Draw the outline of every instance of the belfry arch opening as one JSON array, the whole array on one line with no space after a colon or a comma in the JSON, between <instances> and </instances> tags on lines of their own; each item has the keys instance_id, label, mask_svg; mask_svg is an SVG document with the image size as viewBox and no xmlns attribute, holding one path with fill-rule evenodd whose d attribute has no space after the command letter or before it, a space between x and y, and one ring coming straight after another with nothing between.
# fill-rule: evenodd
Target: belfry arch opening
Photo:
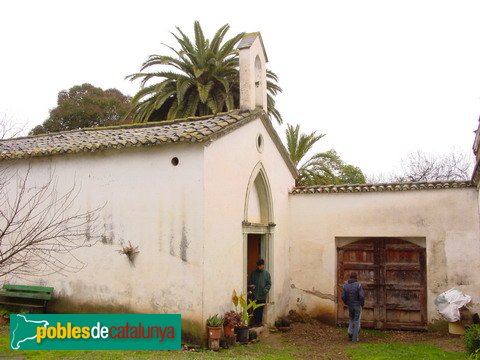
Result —
<instances>
[{"instance_id":1,"label":"belfry arch opening","mask_svg":"<svg viewBox=\"0 0 480 360\"><path fill-rule=\"evenodd\" d=\"M265 92L264 85L262 79L262 63L259 56L257 55L255 59L254 67L255 69L255 106L258 107L263 107L264 96L264 90Z\"/></svg>"}]
</instances>

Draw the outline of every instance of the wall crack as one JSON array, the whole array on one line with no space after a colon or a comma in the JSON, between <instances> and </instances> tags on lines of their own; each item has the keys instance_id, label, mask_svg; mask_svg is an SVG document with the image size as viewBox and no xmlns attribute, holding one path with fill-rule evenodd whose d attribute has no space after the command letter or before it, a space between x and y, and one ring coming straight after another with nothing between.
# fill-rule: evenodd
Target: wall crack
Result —
<instances>
[{"instance_id":1,"label":"wall crack","mask_svg":"<svg viewBox=\"0 0 480 360\"><path fill-rule=\"evenodd\" d=\"M323 299L334 301L335 301L335 297L333 294L323 293L319 291L315 290L310 290L302 289L297 287L293 284L291 284L291 288L293 289L297 289L304 292L317 297Z\"/></svg>"}]
</instances>

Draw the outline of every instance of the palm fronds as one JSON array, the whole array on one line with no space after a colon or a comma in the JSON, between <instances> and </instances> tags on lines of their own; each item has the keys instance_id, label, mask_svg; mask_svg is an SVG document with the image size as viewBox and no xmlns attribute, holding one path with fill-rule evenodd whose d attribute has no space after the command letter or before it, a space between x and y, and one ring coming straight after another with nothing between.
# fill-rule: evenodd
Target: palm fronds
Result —
<instances>
[{"instance_id":1,"label":"palm fronds","mask_svg":"<svg viewBox=\"0 0 480 360\"><path fill-rule=\"evenodd\" d=\"M194 27L194 39L192 40L177 26L177 33L171 33L179 45L179 49L163 44L175 55L151 55L142 65L140 72L127 76L131 81L141 80L140 84L141 88L132 100L132 107L130 114L136 122L158 121L193 116L201 116L225 111L229 111L239 107L239 60L236 45L245 34L240 33L225 41L224 40L229 28L228 23L218 29L211 40L207 39L199 22L195 20ZM272 72L267 70L267 103L270 117L282 124L282 118L275 106L274 96L283 90L278 85L278 77ZM148 71L154 68L159 68L162 70Z\"/></svg>"},{"instance_id":2,"label":"palm fronds","mask_svg":"<svg viewBox=\"0 0 480 360\"><path fill-rule=\"evenodd\" d=\"M333 150L316 153L305 160L305 158L319 140L325 136L324 134L318 134L314 131L308 134L301 133L299 125L294 126L287 124L286 134L287 148L291 160L297 168L300 177L297 181L297 185L305 186L334 184L347 183L365 183L365 177L359 168L354 166L345 164L337 153Z\"/></svg>"}]
</instances>

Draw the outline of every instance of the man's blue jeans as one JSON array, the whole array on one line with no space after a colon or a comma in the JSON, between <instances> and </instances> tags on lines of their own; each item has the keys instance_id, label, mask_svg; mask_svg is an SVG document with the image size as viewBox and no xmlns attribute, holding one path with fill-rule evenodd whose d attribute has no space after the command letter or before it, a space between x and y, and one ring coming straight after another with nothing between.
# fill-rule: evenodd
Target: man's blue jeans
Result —
<instances>
[{"instance_id":1,"label":"man's blue jeans","mask_svg":"<svg viewBox=\"0 0 480 360\"><path fill-rule=\"evenodd\" d=\"M350 306L348 307L349 311L349 319L348 334L351 335L352 339L353 342L357 342L359 340L358 337L360 329L360 319L362 310L362 306Z\"/></svg>"}]
</instances>

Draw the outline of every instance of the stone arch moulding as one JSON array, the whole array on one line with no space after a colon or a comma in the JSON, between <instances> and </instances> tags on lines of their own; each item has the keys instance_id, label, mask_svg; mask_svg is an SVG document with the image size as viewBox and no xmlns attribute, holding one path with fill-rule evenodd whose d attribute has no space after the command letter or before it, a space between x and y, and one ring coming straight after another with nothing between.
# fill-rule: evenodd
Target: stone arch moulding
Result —
<instances>
[{"instance_id":1,"label":"stone arch moulding","mask_svg":"<svg viewBox=\"0 0 480 360\"><path fill-rule=\"evenodd\" d=\"M258 195L260 211L261 220L259 223L263 225L273 225L274 223L273 200L271 190L266 171L261 162L258 162L252 172L249 180L245 199L244 214L244 223L247 224L251 223L249 216L250 197L254 192Z\"/></svg>"},{"instance_id":2,"label":"stone arch moulding","mask_svg":"<svg viewBox=\"0 0 480 360\"><path fill-rule=\"evenodd\" d=\"M246 191L244 211L244 218L242 226L243 234L243 274L245 275L243 283L243 292L247 291L248 262L249 256L249 237L253 235L260 236L260 254L265 261L268 270L272 276L272 286L269 293L274 295L275 291L274 240L274 229L275 229L272 194L266 171L261 162L258 162L254 168L249 179ZM265 316L273 321L273 315L275 312L273 307L274 301L267 296L267 302L270 306L267 309ZM250 205L255 205L254 215L259 215L257 219L252 219L249 210Z\"/></svg>"}]
</instances>

